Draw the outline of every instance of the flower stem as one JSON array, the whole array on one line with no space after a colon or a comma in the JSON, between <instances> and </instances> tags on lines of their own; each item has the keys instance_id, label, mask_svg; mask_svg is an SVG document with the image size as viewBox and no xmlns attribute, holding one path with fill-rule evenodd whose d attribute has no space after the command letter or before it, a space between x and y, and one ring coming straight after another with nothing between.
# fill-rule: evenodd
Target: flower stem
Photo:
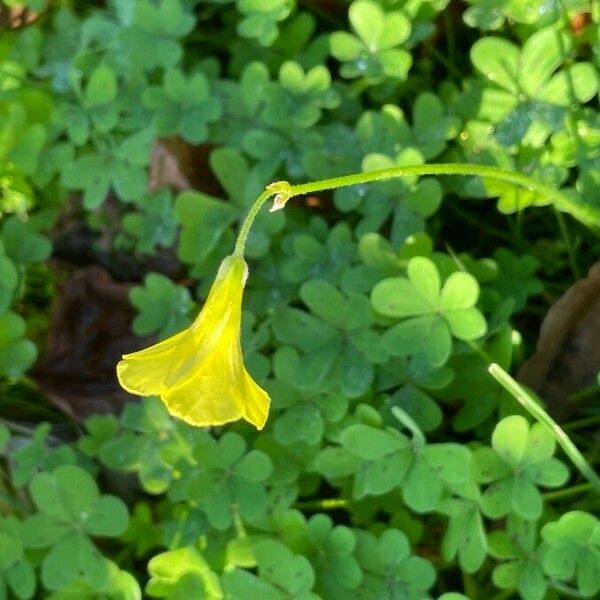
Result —
<instances>
[{"instance_id":1,"label":"flower stem","mask_svg":"<svg viewBox=\"0 0 600 600\"><path fill-rule=\"evenodd\" d=\"M313 501L298 502L293 506L299 510L331 510L347 508L349 504L347 500L342 498L331 498L330 499L312 500Z\"/></svg>"},{"instance_id":2,"label":"flower stem","mask_svg":"<svg viewBox=\"0 0 600 600\"><path fill-rule=\"evenodd\" d=\"M561 500L567 497L588 492L593 489L591 483L584 483L582 484L575 485L563 489L545 493L541 495L545 501Z\"/></svg>"},{"instance_id":3,"label":"flower stem","mask_svg":"<svg viewBox=\"0 0 600 600\"><path fill-rule=\"evenodd\" d=\"M274 193L268 186L253 203L241 226L235 245L233 254L243 258L246 241L251 227L256 217L262 206L270 196Z\"/></svg>"},{"instance_id":4,"label":"flower stem","mask_svg":"<svg viewBox=\"0 0 600 600\"><path fill-rule=\"evenodd\" d=\"M246 240L253 221L265 202L273 195L279 196L281 208L291 198L295 196L354 185L358 185L397 178L444 175L477 176L513 184L540 194L551 200L556 208L569 213L583 222L588 224L599 223L593 208L577 204L564 192L540 182L522 173L503 170L493 166L464 163L444 163L407 166L400 166L320 180L293 186L284 181L273 183L264 190L251 207L241 226L235 246L234 255L243 256Z\"/></svg>"},{"instance_id":5,"label":"flower stem","mask_svg":"<svg viewBox=\"0 0 600 600\"><path fill-rule=\"evenodd\" d=\"M560 445L579 471L590 483L596 492L600 493L600 478L562 428L555 422L530 393L497 364L492 363L488 369L491 375L526 409L534 418L548 427L556 441Z\"/></svg>"}]
</instances>

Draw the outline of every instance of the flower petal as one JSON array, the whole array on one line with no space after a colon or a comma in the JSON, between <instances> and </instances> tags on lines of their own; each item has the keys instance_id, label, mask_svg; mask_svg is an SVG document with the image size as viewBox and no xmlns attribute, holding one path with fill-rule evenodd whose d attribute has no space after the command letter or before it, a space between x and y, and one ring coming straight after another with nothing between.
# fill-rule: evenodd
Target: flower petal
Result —
<instances>
[{"instance_id":1,"label":"flower petal","mask_svg":"<svg viewBox=\"0 0 600 600\"><path fill-rule=\"evenodd\" d=\"M245 411L242 417L255 426L259 430L263 428L266 422L268 415L270 403L270 398L266 391L261 388L250 376L244 369L245 386L246 390L242 392L243 396L239 401L243 403Z\"/></svg>"},{"instance_id":2,"label":"flower petal","mask_svg":"<svg viewBox=\"0 0 600 600\"><path fill-rule=\"evenodd\" d=\"M222 346L202 363L191 376L177 385L163 390L161 396L170 413L195 426L219 425L240 419L245 418L257 426L264 425L269 399L265 392L252 380L243 367L241 351L239 343L228 346Z\"/></svg>"},{"instance_id":3,"label":"flower petal","mask_svg":"<svg viewBox=\"0 0 600 600\"><path fill-rule=\"evenodd\" d=\"M124 355L122 360L117 364L117 375L120 385L130 393L144 396L160 394L163 388L164 381L170 369L173 352L179 350L179 345L185 342L185 337L190 333L187 329L165 340L140 351Z\"/></svg>"}]
</instances>

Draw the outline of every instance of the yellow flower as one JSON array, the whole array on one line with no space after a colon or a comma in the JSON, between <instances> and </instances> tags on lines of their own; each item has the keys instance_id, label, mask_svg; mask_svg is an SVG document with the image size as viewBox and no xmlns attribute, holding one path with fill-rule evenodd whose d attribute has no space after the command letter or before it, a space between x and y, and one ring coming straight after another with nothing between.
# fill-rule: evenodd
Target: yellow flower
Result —
<instances>
[{"instance_id":1,"label":"yellow flower","mask_svg":"<svg viewBox=\"0 0 600 600\"><path fill-rule=\"evenodd\" d=\"M202 311L189 328L151 347L124 356L117 366L118 379L123 389L138 395L159 395L171 414L195 426L219 425L243 418L259 429L263 428L267 418L270 401L268 394L251 378L244 367L240 341L241 309L243 289L247 273L246 263L241 256L234 254L224 259Z\"/></svg>"}]
</instances>

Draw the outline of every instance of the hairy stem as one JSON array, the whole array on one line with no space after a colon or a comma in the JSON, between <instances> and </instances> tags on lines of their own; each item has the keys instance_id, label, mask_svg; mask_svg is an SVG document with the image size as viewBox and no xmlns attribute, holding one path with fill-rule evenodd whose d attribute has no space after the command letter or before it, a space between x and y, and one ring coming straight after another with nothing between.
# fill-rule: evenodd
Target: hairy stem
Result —
<instances>
[{"instance_id":1,"label":"hairy stem","mask_svg":"<svg viewBox=\"0 0 600 600\"><path fill-rule=\"evenodd\" d=\"M295 196L354 185L362 185L378 181L418 176L455 175L464 176L477 176L504 182L538 193L551 200L556 208L570 213L582 221L590 223L595 219L586 207L578 205L567 195L561 191L538 181L522 173L507 171L492 166L472 164L448 163L444 164L431 164L393 167L364 173L357 173L296 185L292 185L284 181L274 183L268 186L252 205L242 225L235 245L234 254L242 256L249 231L254 220L265 202L273 195L279 198L279 208L282 208L289 199Z\"/></svg>"}]
</instances>

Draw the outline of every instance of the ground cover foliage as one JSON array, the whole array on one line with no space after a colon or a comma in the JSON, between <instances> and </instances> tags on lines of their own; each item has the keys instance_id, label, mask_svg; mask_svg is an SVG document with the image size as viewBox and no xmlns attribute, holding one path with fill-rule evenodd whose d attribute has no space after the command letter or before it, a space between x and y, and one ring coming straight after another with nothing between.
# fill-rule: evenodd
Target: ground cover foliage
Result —
<instances>
[{"instance_id":1,"label":"ground cover foliage","mask_svg":"<svg viewBox=\"0 0 600 600\"><path fill-rule=\"evenodd\" d=\"M533 351L541 320L558 296L588 271L598 255L600 223L600 7L592 0L334 0L112 0L82 3L63 0L10 1L2 4L0 91L0 450L0 598L135 598L419 600L593 598L600 592L600 498L557 449L551 431L529 417L486 371L490 361L515 372ZM282 212L260 214L247 242L250 275L244 297L243 343L247 368L273 398L269 422L260 433L243 423L210 430L194 429L171 418L156 397L124 404L113 373L119 355L180 330L194 317L250 203L275 178L299 182L392 166L464 161L521 171L564 192L560 207L536 191L474 177L417 177L353 187L293 200ZM567 394L547 404L592 465L599 462L597 363L578 374ZM571 381L569 362L586 363L596 350L572 337L565 354L553 361L552 379Z\"/></svg>"}]
</instances>

